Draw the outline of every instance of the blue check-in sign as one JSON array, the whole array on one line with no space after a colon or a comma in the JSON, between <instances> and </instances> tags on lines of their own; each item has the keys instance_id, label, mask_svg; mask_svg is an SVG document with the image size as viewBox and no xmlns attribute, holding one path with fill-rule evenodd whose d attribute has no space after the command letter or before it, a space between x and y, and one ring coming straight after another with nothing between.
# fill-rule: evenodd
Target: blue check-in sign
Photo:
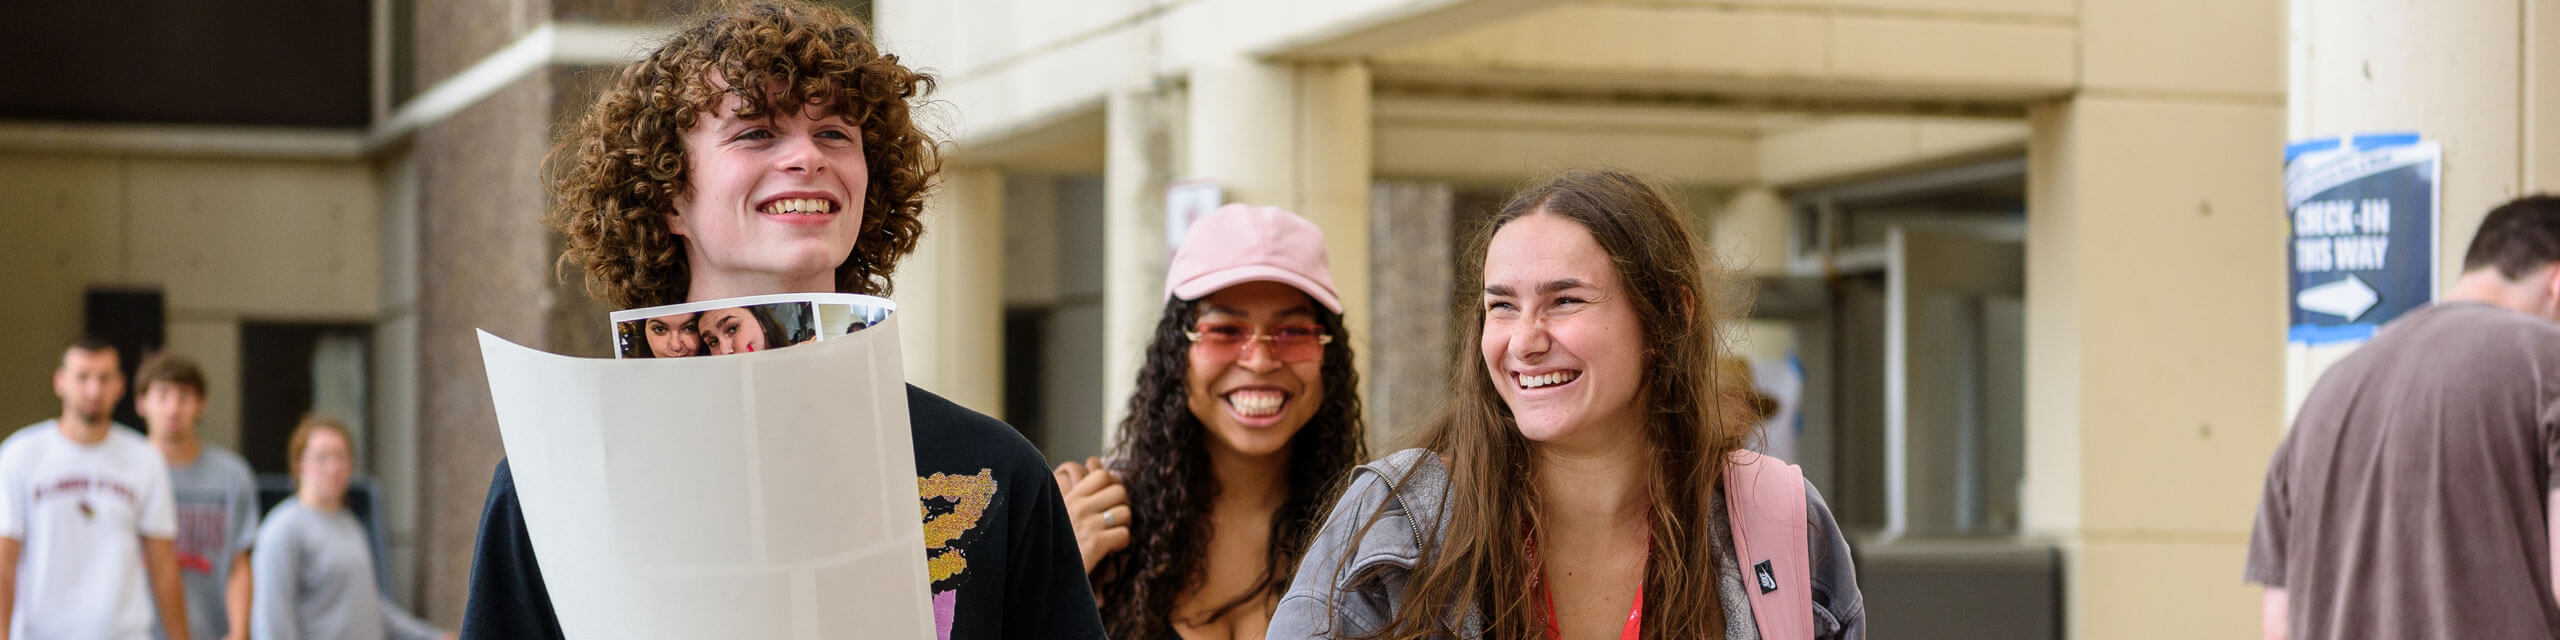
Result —
<instances>
[{"instance_id":1,"label":"blue check-in sign","mask_svg":"<svg viewBox=\"0 0 2560 640\"><path fill-rule=\"evenodd\" d=\"M2414 134L2384 134L2318 139L2288 145L2285 184L2288 218L2290 342L2314 344L2367 340L2379 326L2434 298L2441 147Z\"/></svg>"}]
</instances>

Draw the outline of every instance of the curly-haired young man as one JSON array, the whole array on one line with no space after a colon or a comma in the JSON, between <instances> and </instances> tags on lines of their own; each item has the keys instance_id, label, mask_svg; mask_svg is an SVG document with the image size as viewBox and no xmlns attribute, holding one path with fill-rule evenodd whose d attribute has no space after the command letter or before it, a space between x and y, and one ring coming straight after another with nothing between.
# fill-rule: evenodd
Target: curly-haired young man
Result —
<instances>
[{"instance_id":1,"label":"curly-haired young man","mask_svg":"<svg viewBox=\"0 0 2560 640\"><path fill-rule=\"evenodd\" d=\"M626 68L553 151L549 168L556 194L550 222L568 236L562 263L582 266L590 294L617 307L630 308L749 295L802 292L888 293L895 262L915 248L922 200L939 167L933 142L912 123L909 101L930 90L933 81L880 51L858 22L832 9L786 4L755 4L728 8L693 23L644 59ZM941 639L1100 638L1102 633L1070 526L1046 463L1028 441L1002 423L910 386L908 397L937 626ZM467 638L561 638L506 463L500 463L483 518L462 635Z\"/></svg>"}]
</instances>

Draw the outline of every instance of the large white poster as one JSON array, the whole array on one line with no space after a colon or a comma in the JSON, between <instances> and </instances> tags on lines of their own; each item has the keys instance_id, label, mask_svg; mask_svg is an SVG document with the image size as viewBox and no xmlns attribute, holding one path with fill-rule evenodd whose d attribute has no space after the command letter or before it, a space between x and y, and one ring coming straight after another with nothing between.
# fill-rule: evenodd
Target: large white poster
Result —
<instances>
[{"instance_id":1,"label":"large white poster","mask_svg":"<svg viewBox=\"0 0 2560 640\"><path fill-rule=\"evenodd\" d=\"M593 359L548 354L481 332L484 365L523 511L562 629L571 639L784 638L934 638L896 316L884 320L837 338L786 348L717 357Z\"/></svg>"}]
</instances>

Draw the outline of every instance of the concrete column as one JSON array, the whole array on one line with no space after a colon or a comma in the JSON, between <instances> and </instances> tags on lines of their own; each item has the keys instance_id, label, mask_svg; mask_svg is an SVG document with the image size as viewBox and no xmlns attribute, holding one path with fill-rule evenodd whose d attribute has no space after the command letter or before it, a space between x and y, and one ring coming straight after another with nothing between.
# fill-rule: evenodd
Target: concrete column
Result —
<instances>
[{"instance_id":1,"label":"concrete column","mask_svg":"<svg viewBox=\"0 0 2560 640\"><path fill-rule=\"evenodd\" d=\"M1181 137L1184 127L1181 91L1156 87L1128 87L1110 93L1106 105L1106 151L1104 184L1103 347L1104 369L1102 446L1108 446L1127 413L1126 401L1134 392L1136 378L1164 304L1163 282L1168 258L1164 218L1166 185L1180 172Z\"/></svg>"},{"instance_id":2,"label":"concrete column","mask_svg":"<svg viewBox=\"0 0 2560 640\"><path fill-rule=\"evenodd\" d=\"M1296 107L1291 129L1296 139L1292 160L1298 188L1290 209L1306 217L1325 230L1334 283L1345 305L1345 321L1358 370L1364 380L1371 376L1378 353L1371 325L1373 310L1360 302L1372 299L1370 199L1373 182L1371 84L1367 66L1358 63L1298 64ZM1382 416L1376 407L1368 407L1366 421L1380 424ZM1374 390L1363 385L1364 396Z\"/></svg>"},{"instance_id":3,"label":"concrete column","mask_svg":"<svg viewBox=\"0 0 2560 640\"><path fill-rule=\"evenodd\" d=\"M2496 0L2444 6L2414 5L2383 0L2293 0L2290 77L2293 99L2288 103L2288 139L2388 131L2413 131L2444 146L2439 246L2440 286L2449 285L2458 274L2462 253L2488 209L2524 193L2560 187L2560 98L2560 78L2550 77L2560 66L2560 7L2536 0Z\"/></svg>"},{"instance_id":4,"label":"concrete column","mask_svg":"<svg viewBox=\"0 0 2560 640\"><path fill-rule=\"evenodd\" d=\"M1374 451L1397 434L1417 427L1448 397L1449 349L1454 339L1450 315L1455 306L1455 213L1453 188L1447 183L1401 182L1375 186L1371 221L1373 295L1365 302L1373 313L1371 344L1394 345L1392 349L1359 352L1367 371L1365 404L1370 411L1369 441Z\"/></svg>"},{"instance_id":5,"label":"concrete column","mask_svg":"<svg viewBox=\"0 0 2560 640\"><path fill-rule=\"evenodd\" d=\"M929 197L923 218L925 230L916 252L901 261L893 279L901 316L901 344L907 380L976 411L1003 418L1003 359L1004 187L1002 174L990 169L953 165L943 170L941 187Z\"/></svg>"},{"instance_id":6,"label":"concrete column","mask_svg":"<svg viewBox=\"0 0 2560 640\"><path fill-rule=\"evenodd\" d=\"M1754 184L1735 191L1710 221L1709 239L1724 267L1740 277L1783 276L1786 272L1789 255L1789 236L1792 217L1787 205L1774 188L1765 184Z\"/></svg>"},{"instance_id":7,"label":"concrete column","mask_svg":"<svg viewBox=\"0 0 2560 640\"><path fill-rule=\"evenodd\" d=\"M2032 106L2028 211L2025 529L2064 550L2066 638L2242 637L2258 630L2258 592L2237 580L2264 467L2281 422L2284 255L2279 153L2284 136L2282 5L2274 0L2171 4L2126 0L2091 0L2082 9L2083 85L2073 96Z\"/></svg>"},{"instance_id":8,"label":"concrete column","mask_svg":"<svg viewBox=\"0 0 2560 640\"><path fill-rule=\"evenodd\" d=\"M576 273L556 281L551 267L557 252L539 218L546 204L535 170L545 149L554 96L546 75L525 78L448 120L420 131L413 154L419 172L415 344L417 484L405 488L417 493L422 617L441 625L458 624L465 600L477 528L494 466L504 454L474 333L479 328L536 348L585 355L605 355L604 345L553 341L553 318L570 315L563 303L589 308ZM586 323L603 326L604 311L581 314Z\"/></svg>"},{"instance_id":9,"label":"concrete column","mask_svg":"<svg viewBox=\"0 0 2560 640\"><path fill-rule=\"evenodd\" d=\"M382 311L373 333L373 446L366 453L372 460L373 475L382 491L383 505L387 523L389 577L394 597L405 603L418 603L422 558L420 551L420 473L423 462L420 447L419 297L420 293L420 174L416 154L400 154L376 168L376 182L381 185L380 272Z\"/></svg>"}]
</instances>

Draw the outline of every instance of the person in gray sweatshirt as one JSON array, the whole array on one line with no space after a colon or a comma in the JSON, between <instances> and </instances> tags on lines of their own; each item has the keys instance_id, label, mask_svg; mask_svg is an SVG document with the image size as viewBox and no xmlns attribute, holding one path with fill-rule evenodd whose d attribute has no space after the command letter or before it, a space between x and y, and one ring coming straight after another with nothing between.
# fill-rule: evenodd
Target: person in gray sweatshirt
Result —
<instances>
[{"instance_id":1,"label":"person in gray sweatshirt","mask_svg":"<svg viewBox=\"0 0 2560 640\"><path fill-rule=\"evenodd\" d=\"M307 638L335 640L430 640L455 637L405 612L378 590L371 551L361 523L346 509L344 501L351 472L351 440L344 425L332 417L306 417L289 439L289 465L297 481L297 493L270 512L259 532L253 557L254 591L250 629L254 640L299 640Z\"/></svg>"}]
</instances>

